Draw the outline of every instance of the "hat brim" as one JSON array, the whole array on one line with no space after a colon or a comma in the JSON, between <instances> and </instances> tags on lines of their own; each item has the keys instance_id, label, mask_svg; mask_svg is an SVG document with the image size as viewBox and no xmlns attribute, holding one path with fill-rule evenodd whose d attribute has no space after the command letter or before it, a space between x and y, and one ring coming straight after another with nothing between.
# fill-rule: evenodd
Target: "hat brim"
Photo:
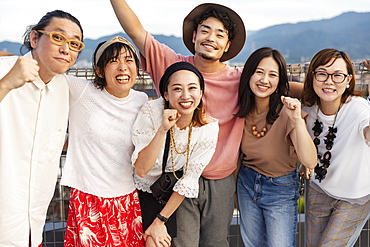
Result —
<instances>
[{"instance_id":1,"label":"hat brim","mask_svg":"<svg viewBox=\"0 0 370 247\"><path fill-rule=\"evenodd\" d=\"M213 3L205 3L199 5L192 10L185 18L183 22L183 41L185 45L192 54L195 54L195 50L193 40L192 42L193 36L193 32L195 31L193 25L193 20L198 16L204 12L208 7L213 7L217 10L226 12L235 25L235 36L231 43L231 44L227 52L226 51L220 59L220 61L226 61L231 59L237 55L242 49L244 45L246 38L246 33L244 24L241 18L236 12L229 8L225 6Z\"/></svg>"}]
</instances>

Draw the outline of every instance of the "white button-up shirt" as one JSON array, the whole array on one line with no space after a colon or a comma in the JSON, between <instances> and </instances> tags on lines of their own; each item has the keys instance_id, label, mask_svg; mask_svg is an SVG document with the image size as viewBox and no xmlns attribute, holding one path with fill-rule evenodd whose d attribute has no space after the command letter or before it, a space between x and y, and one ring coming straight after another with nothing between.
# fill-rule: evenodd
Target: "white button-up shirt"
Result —
<instances>
[{"instance_id":1,"label":"white button-up shirt","mask_svg":"<svg viewBox=\"0 0 370 247\"><path fill-rule=\"evenodd\" d=\"M68 115L68 87L65 75L57 75L46 85L39 77L32 83L27 83L23 86L8 93L0 103L0 247L7 246L28 246L30 232L32 246L38 246L42 241L42 233L48 206L53 195L56 182L61 151L65 137ZM15 57L0 57L0 78L7 74L17 60ZM24 56L32 57L30 52Z\"/></svg>"}]
</instances>

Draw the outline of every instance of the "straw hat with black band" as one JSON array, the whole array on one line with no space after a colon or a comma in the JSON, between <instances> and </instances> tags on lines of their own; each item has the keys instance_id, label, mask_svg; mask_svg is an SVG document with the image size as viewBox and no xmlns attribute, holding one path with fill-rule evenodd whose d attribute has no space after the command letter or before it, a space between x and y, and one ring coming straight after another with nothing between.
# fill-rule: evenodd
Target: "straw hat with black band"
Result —
<instances>
[{"instance_id":1,"label":"straw hat with black band","mask_svg":"<svg viewBox=\"0 0 370 247\"><path fill-rule=\"evenodd\" d=\"M205 3L199 5L192 10L185 18L183 24L183 41L185 45L192 54L195 54L195 50L193 40L192 42L193 37L194 27L193 23L194 19L200 15L210 7L212 7L218 11L225 12L228 14L231 20L235 25L235 36L231 43L229 50L223 54L223 55L220 59L221 62L229 60L237 55L242 49L244 45L246 38L246 33L244 24L241 18L236 12L229 8L225 6L213 3Z\"/></svg>"}]
</instances>

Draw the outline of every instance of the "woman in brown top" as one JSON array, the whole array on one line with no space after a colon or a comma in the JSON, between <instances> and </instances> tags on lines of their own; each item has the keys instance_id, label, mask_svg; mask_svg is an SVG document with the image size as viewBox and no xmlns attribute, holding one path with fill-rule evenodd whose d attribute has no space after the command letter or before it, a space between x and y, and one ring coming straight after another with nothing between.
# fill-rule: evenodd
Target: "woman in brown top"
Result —
<instances>
[{"instance_id":1,"label":"woman in brown top","mask_svg":"<svg viewBox=\"0 0 370 247\"><path fill-rule=\"evenodd\" d=\"M300 160L307 168L314 168L316 164L316 149L307 131L304 119L306 113L302 112L300 102L296 99L285 97L289 90L287 72L285 60L280 52L271 48L265 47L257 50L249 57L244 66L244 70L241 77L239 89L239 101L240 109L236 116L245 118L245 122L241 146L241 150L243 154L242 167L239 173L237 186L238 198L241 221L241 235L246 246L295 246L295 239L297 219L297 205L299 180L296 168Z\"/></svg>"}]
</instances>

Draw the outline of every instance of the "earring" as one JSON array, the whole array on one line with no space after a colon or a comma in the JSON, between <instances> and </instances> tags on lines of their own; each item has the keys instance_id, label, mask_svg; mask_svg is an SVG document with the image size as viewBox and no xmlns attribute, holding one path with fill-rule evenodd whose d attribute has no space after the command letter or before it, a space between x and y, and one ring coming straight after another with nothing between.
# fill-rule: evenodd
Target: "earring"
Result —
<instances>
[{"instance_id":1,"label":"earring","mask_svg":"<svg viewBox=\"0 0 370 247\"><path fill-rule=\"evenodd\" d=\"M348 84L347 83L346 88L349 88L350 86L350 84Z\"/></svg>"}]
</instances>

